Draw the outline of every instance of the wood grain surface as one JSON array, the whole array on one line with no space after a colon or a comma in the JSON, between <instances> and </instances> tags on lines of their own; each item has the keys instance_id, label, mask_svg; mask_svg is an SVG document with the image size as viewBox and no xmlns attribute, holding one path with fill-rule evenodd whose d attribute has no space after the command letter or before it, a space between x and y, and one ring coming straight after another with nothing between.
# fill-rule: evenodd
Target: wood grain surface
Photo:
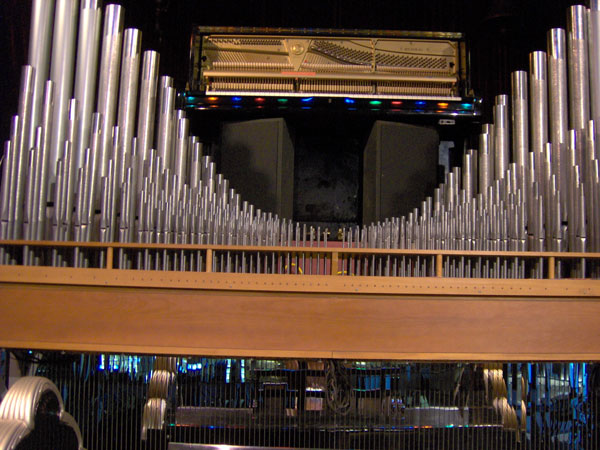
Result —
<instances>
[{"instance_id":1,"label":"wood grain surface","mask_svg":"<svg viewBox=\"0 0 600 450\"><path fill-rule=\"evenodd\" d=\"M378 294L263 292L198 289L105 287L2 282L0 286L0 347L7 347L163 354L273 357L423 360L600 360L600 333L598 326L600 299L593 296L553 297L521 296Z\"/></svg>"}]
</instances>

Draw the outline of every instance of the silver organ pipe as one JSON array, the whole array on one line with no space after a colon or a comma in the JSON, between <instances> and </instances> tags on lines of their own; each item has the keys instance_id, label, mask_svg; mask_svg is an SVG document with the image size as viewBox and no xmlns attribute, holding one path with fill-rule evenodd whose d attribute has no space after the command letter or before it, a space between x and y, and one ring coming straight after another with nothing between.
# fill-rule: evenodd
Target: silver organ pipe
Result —
<instances>
[{"instance_id":1,"label":"silver organ pipe","mask_svg":"<svg viewBox=\"0 0 600 450\"><path fill-rule=\"evenodd\" d=\"M34 141L37 127L41 124L45 82L48 77L50 53L54 15L54 0L38 0L32 2L31 24L30 27L31 31L30 36L28 56L28 63L34 70L34 75L33 96L31 108L31 119L29 125L27 144L27 149Z\"/></svg>"},{"instance_id":2,"label":"silver organ pipe","mask_svg":"<svg viewBox=\"0 0 600 450\"><path fill-rule=\"evenodd\" d=\"M98 0L90 0L81 2L75 75L74 97L78 102L78 118L74 144L75 164L76 169L82 167L85 150L89 145L92 120L91 119L95 106L95 89L97 78L98 56L100 40L102 12Z\"/></svg>"},{"instance_id":3,"label":"silver organ pipe","mask_svg":"<svg viewBox=\"0 0 600 450\"><path fill-rule=\"evenodd\" d=\"M0 239L100 241L258 245L297 245L324 246L327 239L325 232L256 209L231 188L210 157L203 154L203 143L190 133L190 119L176 107L176 92L172 77L158 75L159 55L153 51L141 52L141 33L135 29L124 29L123 8L109 4L102 13L97 0L72 1L33 2L31 41L44 44L31 47L29 63L23 70L18 114L14 117L2 167ZM410 249L599 251L600 225L596 116L598 100L598 2L592 2L590 10L576 5L568 10L567 32L558 28L548 31L546 50L531 53L529 70L511 73L511 93L495 97L493 123L483 125L478 148L466 151L462 167L452 169L434 193L406 216L339 231L345 247ZM347 261L347 267L360 274L423 275L434 273L430 262L372 261ZM280 264L245 254L235 258L226 253L224 261L213 261L214 270L301 273L297 265ZM128 267L188 270L200 267L186 258L143 251L134 257L120 255L119 264ZM447 265L445 273L457 276L526 276L520 260L509 266ZM85 266L91 263L76 252L73 265ZM1 252L4 263L16 263L5 251ZM39 258L29 254L26 263L39 264ZM68 264L64 256L52 259L54 264ZM311 264L301 272L319 273ZM585 264L579 264L576 273L585 274ZM542 268L532 268L533 276L540 276Z\"/></svg>"}]
</instances>

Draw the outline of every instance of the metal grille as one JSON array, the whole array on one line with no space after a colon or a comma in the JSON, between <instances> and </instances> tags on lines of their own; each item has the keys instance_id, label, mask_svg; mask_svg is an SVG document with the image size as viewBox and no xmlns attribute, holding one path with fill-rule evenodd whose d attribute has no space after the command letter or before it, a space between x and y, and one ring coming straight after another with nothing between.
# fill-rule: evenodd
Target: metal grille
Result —
<instances>
[{"instance_id":1,"label":"metal grille","mask_svg":"<svg viewBox=\"0 0 600 450\"><path fill-rule=\"evenodd\" d=\"M582 363L420 363L380 361L224 359L198 357L172 358L147 356L18 351L20 369L51 379L57 385L65 404L80 426L86 449L166 449L186 448L175 444L229 445L261 447L351 449L593 449L598 448L598 365ZM153 416L150 409L161 403L163 410Z\"/></svg>"}]
</instances>

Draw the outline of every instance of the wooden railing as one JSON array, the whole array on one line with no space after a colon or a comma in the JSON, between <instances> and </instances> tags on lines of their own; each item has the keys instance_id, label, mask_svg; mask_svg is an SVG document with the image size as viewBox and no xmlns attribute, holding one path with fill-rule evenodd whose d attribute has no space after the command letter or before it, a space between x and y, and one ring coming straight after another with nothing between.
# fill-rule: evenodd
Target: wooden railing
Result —
<instances>
[{"instance_id":1,"label":"wooden railing","mask_svg":"<svg viewBox=\"0 0 600 450\"><path fill-rule=\"evenodd\" d=\"M600 335L597 324L600 313L600 279L596 280L600 253L496 252L289 247L243 247L208 245L97 243L2 241L0 247L12 264L0 265L0 347L235 356L426 360L560 360L579 361L600 360ZM468 265L485 268L485 277L456 277ZM503 278L510 268L527 278ZM226 272L237 264L240 273ZM405 260L404 273L397 271Z\"/></svg>"}]
</instances>

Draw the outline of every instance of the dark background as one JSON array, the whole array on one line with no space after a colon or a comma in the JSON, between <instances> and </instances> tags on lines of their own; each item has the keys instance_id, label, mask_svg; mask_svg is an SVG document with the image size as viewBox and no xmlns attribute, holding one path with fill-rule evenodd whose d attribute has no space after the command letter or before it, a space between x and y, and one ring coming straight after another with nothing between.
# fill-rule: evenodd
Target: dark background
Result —
<instances>
[{"instance_id":1,"label":"dark background","mask_svg":"<svg viewBox=\"0 0 600 450\"><path fill-rule=\"evenodd\" d=\"M305 0L283 1L273 0L221 1L187 0L120 0L126 11L126 26L140 28L143 33L143 48L159 50L161 57L160 73L175 76L177 87L183 88L187 78L190 30L193 24L210 25L292 27L315 27L445 31L462 32L466 34L471 54L472 84L476 94L485 99L485 113L489 115L489 105L495 94L508 93L510 82L510 71L527 68L529 51L545 49L545 36L549 27L566 27L566 10L573 0L411 0L329 0L311 1ZM3 140L8 136L9 118L16 110L20 66L25 63L28 45L29 12L32 3L28 0L1 0L0 5L0 65L2 73L2 88L0 92L0 135Z\"/></svg>"},{"instance_id":2,"label":"dark background","mask_svg":"<svg viewBox=\"0 0 600 450\"><path fill-rule=\"evenodd\" d=\"M470 54L471 84L476 96L483 98L484 121L491 121L491 106L495 95L510 92L510 71L528 69L528 53L546 48L546 32L553 27L566 27L566 11L575 0L382 0L360 1L356 0L286 1L264 0L233 1L229 0L117 0L125 9L125 26L140 28L143 33L143 48L160 51L160 74L174 76L177 89L184 89L188 76L189 44L193 25L409 30L464 32ZM294 214L296 220L325 222L329 219L346 223L360 222L361 153L367 138L369 126L358 138L347 134L345 130L360 128L364 122L360 120L353 124L343 119L337 122L311 114L296 121L302 125L308 120L327 129L316 133L297 132ZM27 60L31 0L0 0L0 65L3 77L0 93L0 140L7 139L11 115L16 113L20 72L20 68ZM320 186L333 180L342 182L342 196L339 186ZM330 218L331 208L343 205L343 211ZM314 184L323 202L322 208L314 199ZM218 133L218 127L205 123L213 132ZM302 127L289 123L293 130Z\"/></svg>"}]
</instances>

